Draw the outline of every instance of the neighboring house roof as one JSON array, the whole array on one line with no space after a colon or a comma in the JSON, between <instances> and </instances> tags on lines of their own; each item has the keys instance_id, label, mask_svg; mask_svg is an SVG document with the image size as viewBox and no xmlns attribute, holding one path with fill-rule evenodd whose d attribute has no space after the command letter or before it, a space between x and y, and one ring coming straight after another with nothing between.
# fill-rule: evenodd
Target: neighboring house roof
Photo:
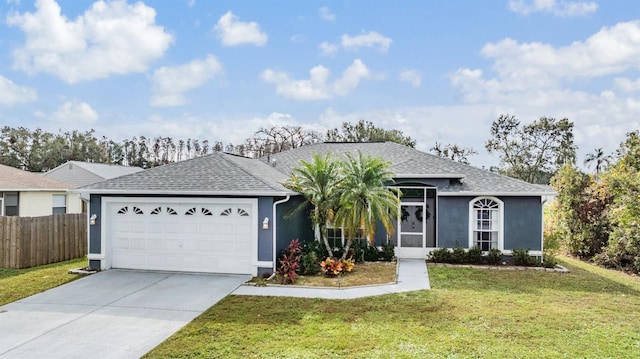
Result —
<instances>
[{"instance_id":1,"label":"neighboring house roof","mask_svg":"<svg viewBox=\"0 0 640 359\"><path fill-rule=\"evenodd\" d=\"M77 192L112 194L185 194L208 195L253 195L276 196L296 194L281 185L287 176L259 160L219 152L215 152L208 155L148 169L143 171L96 183L79 188Z\"/></svg>"},{"instance_id":2,"label":"neighboring house roof","mask_svg":"<svg viewBox=\"0 0 640 359\"><path fill-rule=\"evenodd\" d=\"M25 171L12 167L4 165L0 165L0 191L33 191L56 190L66 190L75 187L73 184L52 179L46 178L38 174Z\"/></svg>"},{"instance_id":3,"label":"neighboring house roof","mask_svg":"<svg viewBox=\"0 0 640 359\"><path fill-rule=\"evenodd\" d=\"M82 186L94 183L100 181L138 172L143 171L140 167L98 163L75 161L69 161L43 174L44 177L48 177L68 182L73 183L77 186Z\"/></svg>"},{"instance_id":4,"label":"neighboring house roof","mask_svg":"<svg viewBox=\"0 0 640 359\"><path fill-rule=\"evenodd\" d=\"M289 176L295 167L300 166L300 160L311 161L313 154L321 154L332 153L337 155L349 152L355 154L359 151L369 156L382 158L391 164L390 168L395 174L395 178L423 178L427 179L444 178L459 180L444 188L439 188L439 194L444 195L538 195L544 196L556 194L549 186L532 184L485 170L480 169L392 142L370 142L368 143L320 143L300 147L261 158L264 163L270 162L271 166Z\"/></svg>"}]
</instances>

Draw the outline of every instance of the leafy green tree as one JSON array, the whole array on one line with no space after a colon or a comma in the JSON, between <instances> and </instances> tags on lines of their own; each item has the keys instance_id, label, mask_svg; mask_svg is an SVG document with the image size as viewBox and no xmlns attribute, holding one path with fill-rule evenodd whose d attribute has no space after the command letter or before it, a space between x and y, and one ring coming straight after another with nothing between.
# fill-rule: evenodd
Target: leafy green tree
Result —
<instances>
[{"instance_id":1,"label":"leafy green tree","mask_svg":"<svg viewBox=\"0 0 640 359\"><path fill-rule=\"evenodd\" d=\"M612 158L610 155L605 155L605 154L602 148L596 148L593 153L588 153L585 157L584 164L588 167L591 163L595 163L596 179L597 180L599 175L603 168L611 162Z\"/></svg>"},{"instance_id":2,"label":"leafy green tree","mask_svg":"<svg viewBox=\"0 0 640 359\"><path fill-rule=\"evenodd\" d=\"M576 155L576 147L573 141L573 130L574 124L567 119L557 120L553 118L542 117L531 124L522 126L520 122L514 115L501 115L491 126L491 139L486 142L485 147L489 153L497 153L500 157L500 173L528 182L546 184L562 165L575 163Z\"/></svg>"},{"instance_id":3,"label":"leafy green tree","mask_svg":"<svg viewBox=\"0 0 640 359\"><path fill-rule=\"evenodd\" d=\"M451 159L451 160L465 164L469 164L470 163L468 159L469 156L475 155L478 153L474 149L469 147L467 148L460 146L456 144L450 144L444 145L440 143L436 142L434 146L429 150L433 153L440 157Z\"/></svg>"},{"instance_id":4,"label":"leafy green tree","mask_svg":"<svg viewBox=\"0 0 640 359\"><path fill-rule=\"evenodd\" d=\"M325 157L315 154L310 162L302 161L299 167L294 169L291 178L284 183L286 187L301 193L306 200L294 210L300 210L311 204L313 208L310 216L314 229L316 240L324 244L330 257L333 257L333 252L327 238L327 223L331 220L339 198L338 185L340 181L338 169L339 164L331 158L328 153Z\"/></svg>"},{"instance_id":5,"label":"leafy green tree","mask_svg":"<svg viewBox=\"0 0 640 359\"><path fill-rule=\"evenodd\" d=\"M609 188L614 199L610 210L612 226L608 245L604 252L598 259L600 263L623 269L630 269L640 274L640 147L640 131L627 133L627 137L617 152L618 160L603 177L603 181Z\"/></svg>"},{"instance_id":6,"label":"leafy green tree","mask_svg":"<svg viewBox=\"0 0 640 359\"><path fill-rule=\"evenodd\" d=\"M389 234L393 231L393 221L400 203L397 190L387 187L393 180L393 174L389 169L389 163L377 158L366 156L359 152L357 157L347 153L341 169L342 179L339 183L339 207L335 214L334 223L342 227L347 237L347 241L342 258L345 259L348 254L351 245L358 232L362 231L369 241L373 240L377 221L381 222Z\"/></svg>"},{"instance_id":7,"label":"leafy green tree","mask_svg":"<svg viewBox=\"0 0 640 359\"><path fill-rule=\"evenodd\" d=\"M355 125L348 122L343 122L341 129L336 128L328 131L326 135L326 140L334 142L374 142L387 141L394 142L413 148L415 147L416 141L409 136L405 136L401 130L387 130L377 127L370 121L359 120Z\"/></svg>"}]
</instances>

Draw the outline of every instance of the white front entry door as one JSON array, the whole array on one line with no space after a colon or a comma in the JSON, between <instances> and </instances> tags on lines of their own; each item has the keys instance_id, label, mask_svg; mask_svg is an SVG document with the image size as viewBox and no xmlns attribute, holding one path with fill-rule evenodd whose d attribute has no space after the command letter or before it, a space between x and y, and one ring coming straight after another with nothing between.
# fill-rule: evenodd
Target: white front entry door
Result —
<instances>
[{"instance_id":1,"label":"white front entry door","mask_svg":"<svg viewBox=\"0 0 640 359\"><path fill-rule=\"evenodd\" d=\"M257 199L217 199L154 198L110 199L103 197L106 222L102 234L108 236L105 241L111 268L222 273L243 274L252 274L254 270L253 261L257 256Z\"/></svg>"}]
</instances>

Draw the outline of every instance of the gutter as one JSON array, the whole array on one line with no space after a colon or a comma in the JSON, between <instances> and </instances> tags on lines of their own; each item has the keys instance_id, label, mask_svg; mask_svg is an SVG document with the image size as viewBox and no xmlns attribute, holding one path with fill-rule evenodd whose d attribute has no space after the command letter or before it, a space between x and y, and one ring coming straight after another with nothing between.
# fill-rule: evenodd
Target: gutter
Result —
<instances>
[{"instance_id":1,"label":"gutter","mask_svg":"<svg viewBox=\"0 0 640 359\"><path fill-rule=\"evenodd\" d=\"M287 194L285 198L281 200L273 202L272 216L273 222L272 229L273 233L272 235L273 257L273 273L275 276L277 265L276 240L277 230L277 226L276 209L277 205L289 201L291 196Z\"/></svg>"}]
</instances>

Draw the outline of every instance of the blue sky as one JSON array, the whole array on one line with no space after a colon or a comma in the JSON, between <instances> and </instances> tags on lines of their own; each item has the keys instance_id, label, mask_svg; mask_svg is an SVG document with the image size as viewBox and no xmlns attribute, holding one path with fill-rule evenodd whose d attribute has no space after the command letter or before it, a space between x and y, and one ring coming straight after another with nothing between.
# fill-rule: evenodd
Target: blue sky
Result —
<instances>
[{"instance_id":1,"label":"blue sky","mask_svg":"<svg viewBox=\"0 0 640 359\"><path fill-rule=\"evenodd\" d=\"M98 136L122 139L140 135L206 139L238 144L262 126L300 125L323 132L346 121L368 120L381 127L401 130L417 140L419 149L427 151L436 143L454 143L474 148L480 153L470 159L475 166L498 164L484 149L491 123L502 113L514 114L526 124L542 116L573 120L580 159L597 147L613 152L627 132L640 129L640 1L630 0L587 1L533 0L449 1L206 1L200 0L128 2L122 1L37 0L0 0L0 124L58 131L95 129Z\"/></svg>"}]
</instances>

